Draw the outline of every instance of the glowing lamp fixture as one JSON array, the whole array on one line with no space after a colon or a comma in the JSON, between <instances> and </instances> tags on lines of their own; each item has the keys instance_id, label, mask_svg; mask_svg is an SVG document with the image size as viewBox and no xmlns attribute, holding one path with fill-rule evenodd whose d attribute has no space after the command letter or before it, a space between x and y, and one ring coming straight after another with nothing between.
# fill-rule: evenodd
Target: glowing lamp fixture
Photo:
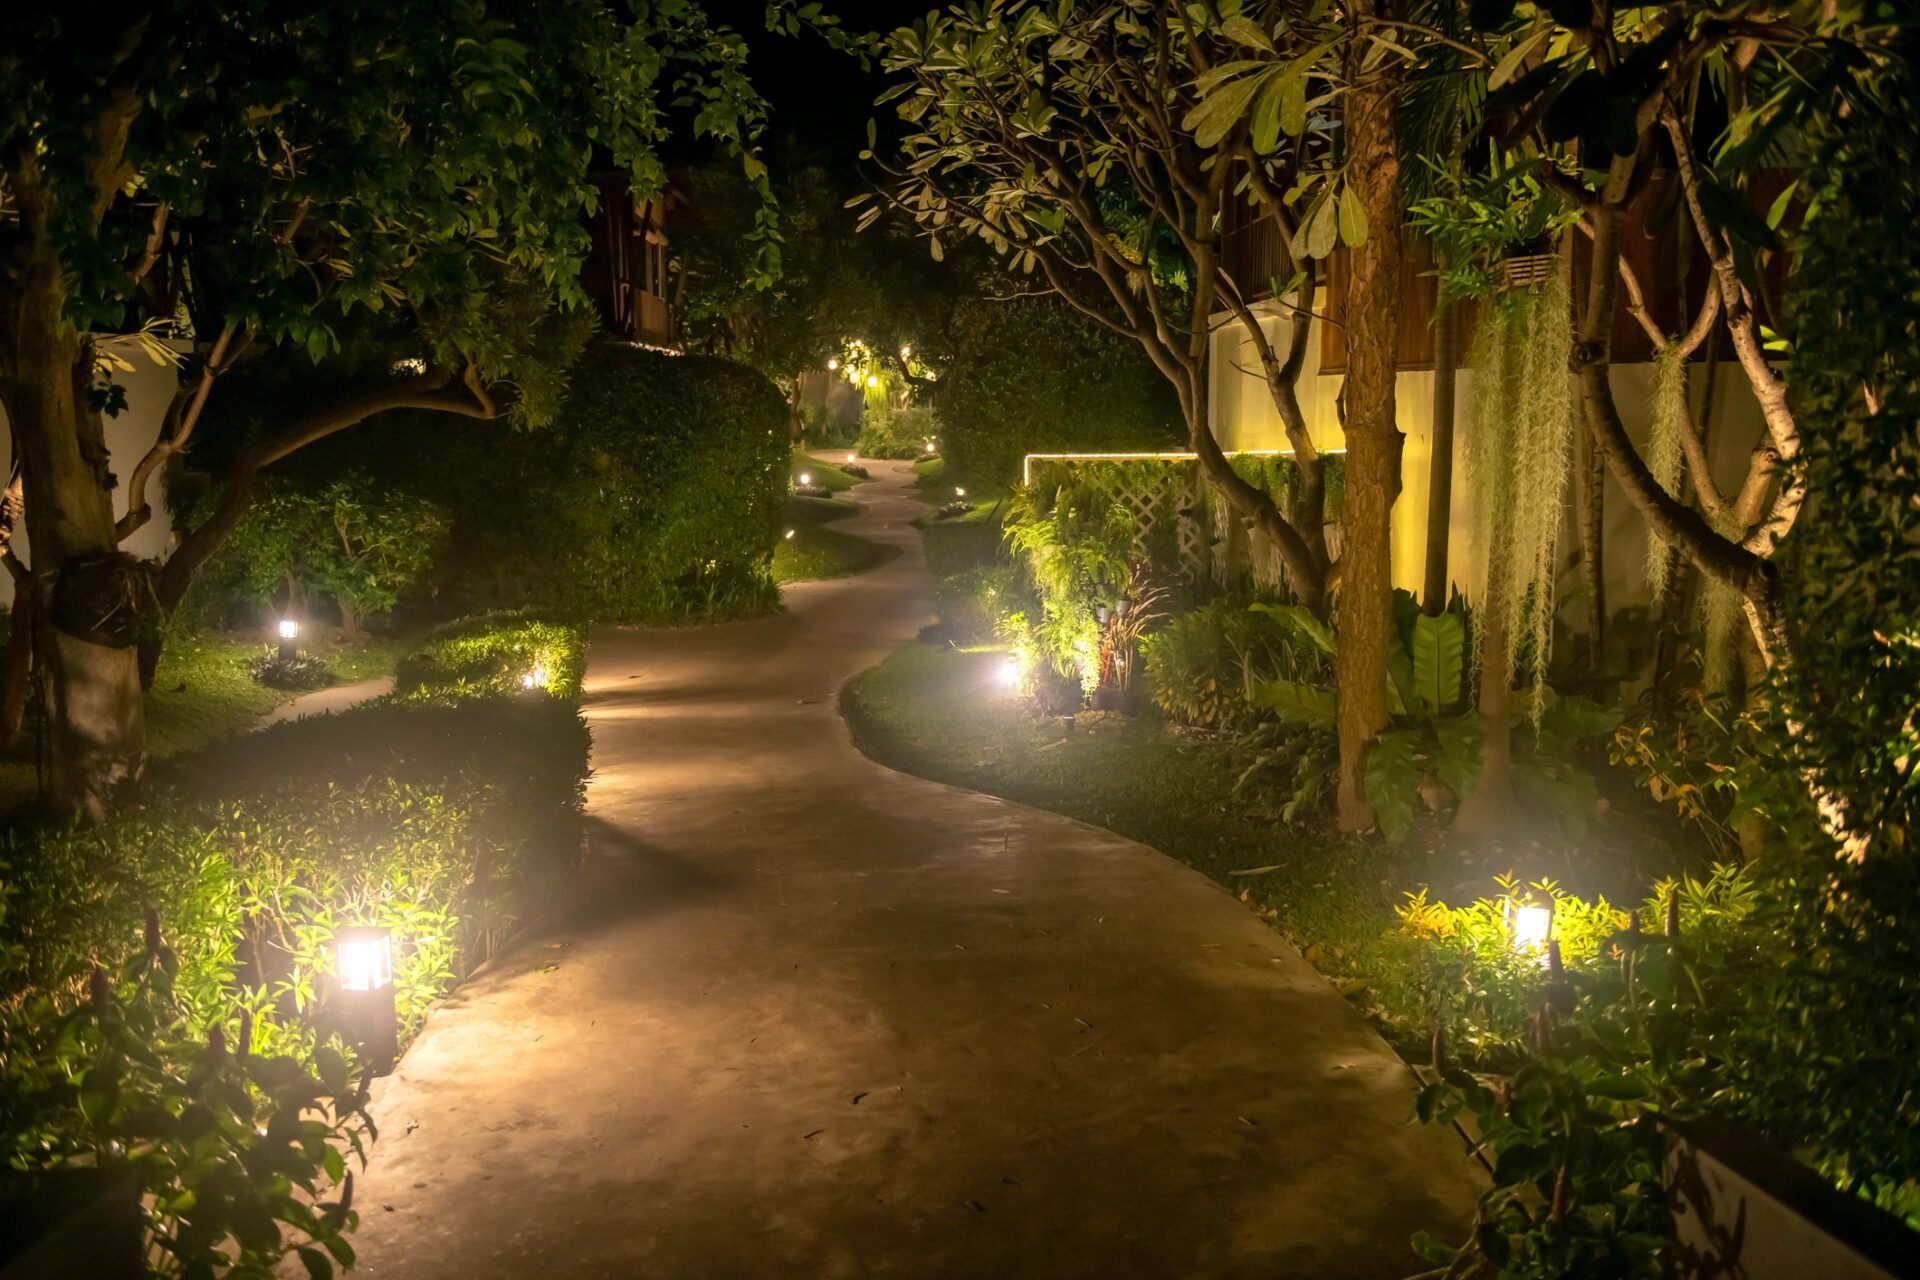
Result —
<instances>
[{"instance_id":1,"label":"glowing lamp fixture","mask_svg":"<svg viewBox=\"0 0 1920 1280\"><path fill-rule=\"evenodd\" d=\"M1024 673L1023 666L1017 658L1009 657L1000 665L996 677L1001 686L1008 690L1017 690L1023 681Z\"/></svg>"},{"instance_id":2,"label":"glowing lamp fixture","mask_svg":"<svg viewBox=\"0 0 1920 1280\"><path fill-rule=\"evenodd\" d=\"M789 528L785 531L784 536L785 539L792 539L795 533L794 529Z\"/></svg>"},{"instance_id":3,"label":"glowing lamp fixture","mask_svg":"<svg viewBox=\"0 0 1920 1280\"><path fill-rule=\"evenodd\" d=\"M357 926L340 929L336 935L337 973L342 991L369 992L391 984L393 979L390 929L373 926Z\"/></svg>"},{"instance_id":4,"label":"glowing lamp fixture","mask_svg":"<svg viewBox=\"0 0 1920 1280\"><path fill-rule=\"evenodd\" d=\"M376 1073L385 1074L398 1054L397 1023L390 929L377 926L353 926L340 929L335 933L336 973L340 1011L347 1032Z\"/></svg>"},{"instance_id":5,"label":"glowing lamp fixture","mask_svg":"<svg viewBox=\"0 0 1920 1280\"><path fill-rule=\"evenodd\" d=\"M836 371L839 367L839 361L835 358L829 358L826 364L826 368L830 371Z\"/></svg>"},{"instance_id":6,"label":"glowing lamp fixture","mask_svg":"<svg viewBox=\"0 0 1920 1280\"><path fill-rule=\"evenodd\" d=\"M956 496L964 498L967 491L962 487L956 486L954 491Z\"/></svg>"},{"instance_id":7,"label":"glowing lamp fixture","mask_svg":"<svg viewBox=\"0 0 1920 1280\"><path fill-rule=\"evenodd\" d=\"M877 388L879 385L879 378L875 375L869 374L865 380L865 385L869 388Z\"/></svg>"},{"instance_id":8,"label":"glowing lamp fixture","mask_svg":"<svg viewBox=\"0 0 1920 1280\"><path fill-rule=\"evenodd\" d=\"M935 452L935 444L931 439L925 443L925 452L930 454Z\"/></svg>"},{"instance_id":9,"label":"glowing lamp fixture","mask_svg":"<svg viewBox=\"0 0 1920 1280\"><path fill-rule=\"evenodd\" d=\"M849 452L846 459L847 463L851 464L856 462L857 456L856 452Z\"/></svg>"},{"instance_id":10,"label":"glowing lamp fixture","mask_svg":"<svg viewBox=\"0 0 1920 1280\"><path fill-rule=\"evenodd\" d=\"M548 688L552 674L544 664L536 664L533 668L521 675L521 683L524 689L530 690Z\"/></svg>"},{"instance_id":11,"label":"glowing lamp fixture","mask_svg":"<svg viewBox=\"0 0 1920 1280\"><path fill-rule=\"evenodd\" d=\"M811 478L810 473L801 473L798 478L799 484L803 486L807 486L811 485Z\"/></svg>"},{"instance_id":12,"label":"glowing lamp fixture","mask_svg":"<svg viewBox=\"0 0 1920 1280\"><path fill-rule=\"evenodd\" d=\"M1538 953L1544 959L1552 929L1552 905L1517 901L1508 899L1507 912L1511 945L1515 950Z\"/></svg>"},{"instance_id":13,"label":"glowing lamp fixture","mask_svg":"<svg viewBox=\"0 0 1920 1280\"><path fill-rule=\"evenodd\" d=\"M278 626L278 634L283 639L294 639L298 637L299 625L296 620L290 618L280 619Z\"/></svg>"}]
</instances>

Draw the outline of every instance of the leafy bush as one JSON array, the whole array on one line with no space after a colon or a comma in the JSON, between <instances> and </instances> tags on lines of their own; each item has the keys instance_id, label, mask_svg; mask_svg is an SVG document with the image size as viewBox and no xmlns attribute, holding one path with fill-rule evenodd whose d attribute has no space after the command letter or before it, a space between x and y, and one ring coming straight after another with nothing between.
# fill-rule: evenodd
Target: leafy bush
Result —
<instances>
[{"instance_id":1,"label":"leafy bush","mask_svg":"<svg viewBox=\"0 0 1920 1280\"><path fill-rule=\"evenodd\" d=\"M1300 681L1318 673L1324 665L1321 647L1303 634L1297 610L1261 606L1244 594L1221 597L1175 618L1146 641L1142 648L1153 703L1177 723L1237 731L1249 728L1263 715L1254 698L1260 687L1278 679Z\"/></svg>"},{"instance_id":2,"label":"leafy bush","mask_svg":"<svg viewBox=\"0 0 1920 1280\"><path fill-rule=\"evenodd\" d=\"M972 645L988 643L996 637L1003 622L1009 614L1032 609L1035 603L1017 571L1011 565L982 565L967 569L937 581L935 588L936 609L951 639L958 643Z\"/></svg>"},{"instance_id":3,"label":"leafy bush","mask_svg":"<svg viewBox=\"0 0 1920 1280\"><path fill-rule=\"evenodd\" d=\"M1122 451L1182 447L1181 415L1171 386L1137 346L1055 299L1020 298L962 307L955 324L957 349L951 372L940 383L944 431L941 442L959 482L985 489L1010 486L1020 479L1022 457L1029 452Z\"/></svg>"},{"instance_id":4,"label":"leafy bush","mask_svg":"<svg viewBox=\"0 0 1920 1280\"><path fill-rule=\"evenodd\" d=\"M264 481L261 493L204 571L209 587L239 600L312 614L316 595L331 597L350 636L358 634L366 617L390 612L433 566L446 545L449 519L444 508L400 489L379 485L359 473L350 473L318 487L303 487L282 479Z\"/></svg>"},{"instance_id":5,"label":"leafy bush","mask_svg":"<svg viewBox=\"0 0 1920 1280\"><path fill-rule=\"evenodd\" d=\"M524 608L550 616L664 622L755 613L778 603L770 566L782 526L790 440L787 406L772 382L744 366L706 356L667 356L613 341L591 345L572 371L565 400L551 426L524 430L506 422L472 423L443 414L416 415L403 420L408 446L369 458L341 443L323 441L301 465L317 470L350 465L376 467L381 478L432 498L453 513L445 599L468 612Z\"/></svg>"},{"instance_id":6,"label":"leafy bush","mask_svg":"<svg viewBox=\"0 0 1920 1280\"><path fill-rule=\"evenodd\" d=\"M902 460L923 458L929 455L928 443L938 443L942 428L940 419L933 409L925 407L893 409L883 407L870 408L862 417L856 448L860 455L874 458Z\"/></svg>"},{"instance_id":7,"label":"leafy bush","mask_svg":"<svg viewBox=\"0 0 1920 1280\"><path fill-rule=\"evenodd\" d=\"M395 691L402 696L463 698L540 689L559 699L577 700L585 668L585 636L581 626L540 620L520 613L497 613L458 620L436 629L398 663Z\"/></svg>"},{"instance_id":8,"label":"leafy bush","mask_svg":"<svg viewBox=\"0 0 1920 1280\"><path fill-rule=\"evenodd\" d=\"M8 1136L3 1161L18 1174L88 1165L133 1172L154 1239L205 1275L233 1263L264 1275L288 1251L351 1262L344 1158L362 1143L352 1053L332 1012L334 935L343 924L385 924L393 934L396 1002L403 1038L416 1030L430 1002L489 955L568 882L577 863L588 739L574 702L582 659L581 632L520 619L483 619L450 628L410 656L410 693L339 714L276 726L160 772L149 803L98 826L14 827L0 837L0 1128ZM554 697L501 695L501 673L533 651L551 653Z\"/></svg>"},{"instance_id":9,"label":"leafy bush","mask_svg":"<svg viewBox=\"0 0 1920 1280\"><path fill-rule=\"evenodd\" d=\"M1662 885L1643 907L1611 934L1603 901L1574 918L1558 956L1517 957L1503 935L1499 907L1485 903L1445 918L1466 920L1455 932L1425 927L1435 911L1420 899L1405 914L1416 963L1430 975L1434 1023L1445 1030L1440 1076L1419 1098L1420 1117L1440 1123L1471 1111L1496 1166L1473 1236L1459 1249L1426 1239L1421 1249L1433 1262L1467 1267L1482 1258L1517 1276L1631 1276L1664 1274L1669 1221L1656 1117L1710 1118L1748 1125L1850 1191L1920 1224L1920 1110L1911 1083L1920 1005L1912 979L1913 942L1888 936L1888 922L1862 903L1915 888L1912 866L1832 870L1809 862L1751 872L1722 868L1707 880Z\"/></svg>"}]
</instances>

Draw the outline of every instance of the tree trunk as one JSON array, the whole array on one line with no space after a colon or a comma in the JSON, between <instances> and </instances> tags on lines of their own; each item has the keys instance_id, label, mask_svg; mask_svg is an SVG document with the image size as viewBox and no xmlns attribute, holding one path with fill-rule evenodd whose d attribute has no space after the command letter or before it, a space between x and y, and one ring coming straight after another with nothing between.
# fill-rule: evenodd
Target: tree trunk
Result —
<instances>
[{"instance_id":1,"label":"tree trunk","mask_svg":"<svg viewBox=\"0 0 1920 1280\"><path fill-rule=\"evenodd\" d=\"M1339 824L1344 831L1366 830L1375 822L1364 791L1365 756L1372 742L1389 722L1386 663L1391 617L1391 511L1401 489L1402 436L1396 425L1395 385L1400 301L1401 209L1398 186L1398 152L1393 115L1397 79L1392 58L1366 65L1374 46L1365 37L1374 16L1387 16L1383 0L1362 0L1359 26L1346 57L1349 87L1344 112L1348 149L1346 180L1365 215L1368 229L1363 243L1352 247L1346 333L1348 368L1345 385L1347 467L1343 546L1336 603L1339 763L1337 797Z\"/></svg>"},{"instance_id":2,"label":"tree trunk","mask_svg":"<svg viewBox=\"0 0 1920 1280\"><path fill-rule=\"evenodd\" d=\"M1511 761L1512 692L1509 671L1512 639L1507 626L1507 597L1510 574L1504 566L1512 550L1503 530L1496 530L1494 546L1490 548L1486 599L1479 603L1485 623L1480 656L1478 709L1481 740L1481 767L1471 792L1462 798L1453 827L1464 835L1486 838L1501 834L1511 820L1515 806Z\"/></svg>"},{"instance_id":3,"label":"tree trunk","mask_svg":"<svg viewBox=\"0 0 1920 1280\"><path fill-rule=\"evenodd\" d=\"M30 580L16 581L16 592L9 622L9 637L4 674L0 676L0 748L11 744L20 730L31 690L34 611Z\"/></svg>"},{"instance_id":4,"label":"tree trunk","mask_svg":"<svg viewBox=\"0 0 1920 1280\"><path fill-rule=\"evenodd\" d=\"M1588 656L1589 667L1596 673L1605 667L1605 628L1607 615L1604 558L1604 497L1605 459L1588 433L1581 432L1580 528L1583 584L1586 588Z\"/></svg>"},{"instance_id":5,"label":"tree trunk","mask_svg":"<svg viewBox=\"0 0 1920 1280\"><path fill-rule=\"evenodd\" d=\"M58 809L98 818L142 776L145 760L143 707L135 646L142 603L127 587L144 580L118 551L108 479L108 460L101 423L87 403L92 364L86 342L63 323L59 266L44 258L30 262L22 275L8 391L15 445L22 463L25 516L32 553L35 620L49 697L53 802Z\"/></svg>"},{"instance_id":6,"label":"tree trunk","mask_svg":"<svg viewBox=\"0 0 1920 1280\"><path fill-rule=\"evenodd\" d=\"M1436 617L1446 610L1449 599L1449 552L1459 331L1458 303L1441 300L1435 318L1435 347L1431 450L1423 595L1423 612Z\"/></svg>"}]
</instances>

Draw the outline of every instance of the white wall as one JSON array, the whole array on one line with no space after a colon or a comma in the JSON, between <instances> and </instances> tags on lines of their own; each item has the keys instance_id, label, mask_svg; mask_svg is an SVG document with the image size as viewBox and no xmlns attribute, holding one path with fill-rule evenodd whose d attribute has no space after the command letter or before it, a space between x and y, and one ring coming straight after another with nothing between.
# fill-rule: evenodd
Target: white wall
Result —
<instances>
[{"instance_id":1,"label":"white wall","mask_svg":"<svg viewBox=\"0 0 1920 1280\"><path fill-rule=\"evenodd\" d=\"M154 441L178 384L176 369L170 364L156 364L131 341L102 338L132 369L115 371L114 377L126 390L127 407L116 417L105 419L105 436L111 460L109 468L121 483L114 491L115 518L125 514L129 495L125 487L135 466ZM164 500L160 475L150 479L148 499L153 508L153 518L123 544L123 549L140 558L165 558L174 545L171 517ZM12 436L4 405L0 405L0 440L4 440L9 465L14 457ZM23 524L14 534L14 544L22 559L31 566L31 547ZM10 606L13 598L12 576L0 571L0 605Z\"/></svg>"},{"instance_id":2,"label":"white wall","mask_svg":"<svg viewBox=\"0 0 1920 1280\"><path fill-rule=\"evenodd\" d=\"M1402 492L1393 511L1394 584L1417 591L1423 582L1432 436L1433 373L1423 370L1400 372L1396 385L1397 420L1405 437ZM1224 449L1230 450L1287 449L1285 433L1262 376L1254 345L1243 326L1227 318L1215 330L1212 369L1212 426ZM1740 366L1727 362L1717 371L1712 449L1715 476L1723 491L1732 492L1745 474L1749 455L1765 430L1758 406ZM1643 570L1647 537L1643 522L1609 474L1605 495L1606 587L1610 611L1649 603ZM1320 333L1309 334L1306 364L1299 387L1301 408L1317 447L1338 449L1343 443L1336 403L1343 375L1319 373ZM1449 568L1451 578L1459 586L1471 551L1471 520L1463 461L1471 375L1463 368L1457 377ZM1651 364L1614 366L1610 378L1619 409L1637 443L1644 441L1650 417ZM1263 328L1279 350L1294 319L1269 312L1262 317ZM1704 369L1696 366L1689 375L1697 421L1702 401ZM1569 522L1562 546L1564 564L1578 547L1574 526ZM1577 490L1577 470L1569 476L1569 503Z\"/></svg>"}]
</instances>

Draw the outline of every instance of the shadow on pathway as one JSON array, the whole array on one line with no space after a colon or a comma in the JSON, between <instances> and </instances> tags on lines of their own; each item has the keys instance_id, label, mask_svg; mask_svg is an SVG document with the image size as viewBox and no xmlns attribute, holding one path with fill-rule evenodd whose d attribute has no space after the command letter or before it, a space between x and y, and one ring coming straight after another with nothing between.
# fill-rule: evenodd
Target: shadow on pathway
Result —
<instances>
[{"instance_id":1,"label":"shadow on pathway","mask_svg":"<svg viewBox=\"0 0 1920 1280\"><path fill-rule=\"evenodd\" d=\"M1411 1078L1357 1014L1273 932L1206 878L1151 850L1084 824L888 771L857 754L835 709L838 688L929 620L915 499L905 464L880 464L848 531L899 547L903 554L867 576L789 587L787 613L747 623L683 630L601 629L594 634L585 701L595 740L590 856L578 918L525 944L439 1008L375 1108L383 1134L356 1198L364 1272L379 1277L1266 1277L1394 1277L1417 1269L1406 1240L1419 1227L1458 1231L1479 1187L1452 1133L1410 1124Z\"/></svg>"}]
</instances>

